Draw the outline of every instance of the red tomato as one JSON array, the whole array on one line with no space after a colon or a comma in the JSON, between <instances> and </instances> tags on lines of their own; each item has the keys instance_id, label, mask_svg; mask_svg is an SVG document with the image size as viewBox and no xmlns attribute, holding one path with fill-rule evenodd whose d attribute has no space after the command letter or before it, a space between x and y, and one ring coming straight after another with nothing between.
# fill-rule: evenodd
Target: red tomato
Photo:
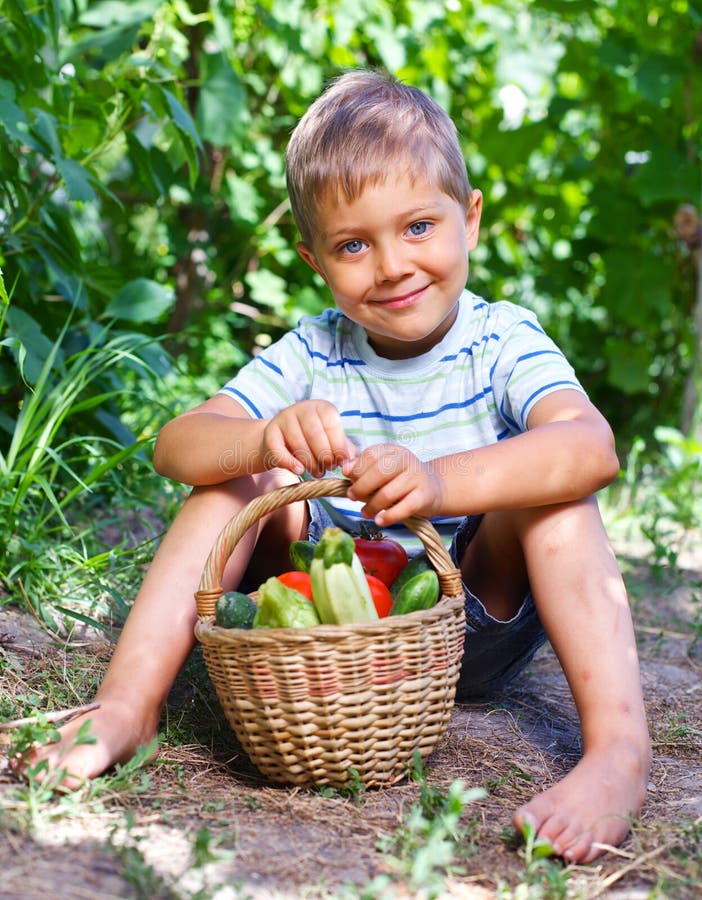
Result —
<instances>
[{"instance_id":1,"label":"red tomato","mask_svg":"<svg viewBox=\"0 0 702 900\"><path fill-rule=\"evenodd\" d=\"M400 543L384 536L380 531L373 532L364 525L360 537L354 538L355 550L366 573L378 578L389 588L397 576L407 563L408 559L406 552Z\"/></svg>"},{"instance_id":2,"label":"red tomato","mask_svg":"<svg viewBox=\"0 0 702 900\"><path fill-rule=\"evenodd\" d=\"M310 574L299 571L290 571L277 576L278 580L284 585L289 588L296 590L311 601L313 601Z\"/></svg>"},{"instance_id":3,"label":"red tomato","mask_svg":"<svg viewBox=\"0 0 702 900\"><path fill-rule=\"evenodd\" d=\"M370 574L366 574L366 579L370 589L372 598L379 617L380 619L389 615L392 604L392 597L389 588L378 578Z\"/></svg>"}]
</instances>

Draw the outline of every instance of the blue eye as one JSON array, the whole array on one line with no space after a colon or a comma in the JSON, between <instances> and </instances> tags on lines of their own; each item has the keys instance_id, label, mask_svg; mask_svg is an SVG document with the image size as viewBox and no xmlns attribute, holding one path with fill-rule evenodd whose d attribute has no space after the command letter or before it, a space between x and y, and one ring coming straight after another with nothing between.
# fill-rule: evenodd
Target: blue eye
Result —
<instances>
[{"instance_id":1,"label":"blue eye","mask_svg":"<svg viewBox=\"0 0 702 900\"><path fill-rule=\"evenodd\" d=\"M360 240L351 240L342 246L343 251L352 255L358 254L362 251L364 246L364 242Z\"/></svg>"},{"instance_id":2,"label":"blue eye","mask_svg":"<svg viewBox=\"0 0 702 900\"><path fill-rule=\"evenodd\" d=\"M428 222L423 221L419 221L411 225L408 230L411 235L416 236L421 236L427 233L430 226Z\"/></svg>"}]
</instances>

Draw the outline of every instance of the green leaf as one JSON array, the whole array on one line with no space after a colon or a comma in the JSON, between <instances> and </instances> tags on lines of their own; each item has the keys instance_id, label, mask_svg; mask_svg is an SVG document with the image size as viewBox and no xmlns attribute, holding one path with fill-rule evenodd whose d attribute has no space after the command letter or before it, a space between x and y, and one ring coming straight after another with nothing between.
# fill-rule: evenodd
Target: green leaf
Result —
<instances>
[{"instance_id":1,"label":"green leaf","mask_svg":"<svg viewBox=\"0 0 702 900\"><path fill-rule=\"evenodd\" d=\"M242 131L244 124L247 120L246 97L241 81L223 54L204 54L201 61L201 79L202 87L199 95L196 115L197 123L203 139L217 146L229 146Z\"/></svg>"},{"instance_id":2,"label":"green leaf","mask_svg":"<svg viewBox=\"0 0 702 900\"><path fill-rule=\"evenodd\" d=\"M29 128L26 116L23 110L10 98L0 96L0 128L3 128L10 137L17 141L30 143L34 149L38 149L39 145L34 142L29 133Z\"/></svg>"},{"instance_id":3,"label":"green leaf","mask_svg":"<svg viewBox=\"0 0 702 900\"><path fill-rule=\"evenodd\" d=\"M633 177L632 181L644 203L648 205L665 201L686 202L699 197L702 186L699 164L693 164L683 154L673 147L658 146L653 148L649 161L638 167Z\"/></svg>"},{"instance_id":4,"label":"green leaf","mask_svg":"<svg viewBox=\"0 0 702 900\"><path fill-rule=\"evenodd\" d=\"M45 146L55 157L60 158L63 154L58 134L58 130L56 118L42 110L37 112L34 122L32 130L41 140Z\"/></svg>"},{"instance_id":5,"label":"green leaf","mask_svg":"<svg viewBox=\"0 0 702 900\"><path fill-rule=\"evenodd\" d=\"M22 377L30 384L35 384L45 362L54 348L52 342L48 339L35 319L27 312L15 306L10 306L7 311L6 318L9 334L19 343L16 347L18 365ZM62 364L63 356L61 353L58 358L58 365Z\"/></svg>"},{"instance_id":6,"label":"green leaf","mask_svg":"<svg viewBox=\"0 0 702 900\"><path fill-rule=\"evenodd\" d=\"M103 1L90 3L89 8L82 12L80 16L81 23L98 29L103 29L109 25L130 26L151 19L161 5L161 0L101 0Z\"/></svg>"},{"instance_id":7,"label":"green leaf","mask_svg":"<svg viewBox=\"0 0 702 900\"><path fill-rule=\"evenodd\" d=\"M165 98L174 122L179 131L183 133L197 148L202 148L202 143L200 137L191 117L173 93L166 88L162 88L162 92Z\"/></svg>"},{"instance_id":8,"label":"green leaf","mask_svg":"<svg viewBox=\"0 0 702 900\"><path fill-rule=\"evenodd\" d=\"M673 90L682 79L684 75L685 68L682 62L661 54L646 56L633 76L633 83L638 93L657 107L662 104L665 108L669 103Z\"/></svg>"},{"instance_id":9,"label":"green leaf","mask_svg":"<svg viewBox=\"0 0 702 900\"><path fill-rule=\"evenodd\" d=\"M137 278L124 285L112 298L105 311L105 316L138 323L154 322L161 318L171 307L174 299L173 291L159 283L145 278Z\"/></svg>"},{"instance_id":10,"label":"green leaf","mask_svg":"<svg viewBox=\"0 0 702 900\"><path fill-rule=\"evenodd\" d=\"M629 340L610 337L605 340L605 353L609 363L608 372L608 383L627 394L643 393L649 391L651 380L649 374L649 370L651 359L651 353L645 346L633 343Z\"/></svg>"},{"instance_id":11,"label":"green leaf","mask_svg":"<svg viewBox=\"0 0 702 900\"><path fill-rule=\"evenodd\" d=\"M233 219L256 225L260 218L260 211L262 204L262 199L255 189L250 183L239 177L232 171L228 171L226 177L228 193L228 203Z\"/></svg>"},{"instance_id":12,"label":"green leaf","mask_svg":"<svg viewBox=\"0 0 702 900\"><path fill-rule=\"evenodd\" d=\"M262 305L282 312L289 298L286 280L265 269L260 269L246 274L245 280L251 291L251 295L254 301Z\"/></svg>"},{"instance_id":13,"label":"green leaf","mask_svg":"<svg viewBox=\"0 0 702 900\"><path fill-rule=\"evenodd\" d=\"M75 160L62 158L56 160L56 166L57 170L65 182L69 198L73 201L91 201L95 199L95 193L90 182L90 176L87 170Z\"/></svg>"}]
</instances>

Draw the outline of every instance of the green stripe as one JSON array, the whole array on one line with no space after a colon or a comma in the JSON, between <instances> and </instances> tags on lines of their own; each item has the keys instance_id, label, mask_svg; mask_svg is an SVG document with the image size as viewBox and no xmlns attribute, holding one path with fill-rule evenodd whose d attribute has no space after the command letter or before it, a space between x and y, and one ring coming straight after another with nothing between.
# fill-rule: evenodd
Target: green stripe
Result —
<instances>
[{"instance_id":1,"label":"green stripe","mask_svg":"<svg viewBox=\"0 0 702 900\"><path fill-rule=\"evenodd\" d=\"M279 380L276 380L268 375L266 368L263 366L259 366L259 376L262 381L267 384L282 401L290 406L293 402L292 398L281 389Z\"/></svg>"},{"instance_id":2,"label":"green stripe","mask_svg":"<svg viewBox=\"0 0 702 900\"><path fill-rule=\"evenodd\" d=\"M472 369L471 364L467 361L460 365L456 365L448 371L442 371L430 376L412 377L401 378L393 376L392 378L369 375L364 367L349 367L344 375L336 376L322 370L315 371L315 377L320 378L330 385L341 384L347 384L353 380L363 384L404 385L427 384L431 382L447 381L455 378L466 370Z\"/></svg>"},{"instance_id":3,"label":"green stripe","mask_svg":"<svg viewBox=\"0 0 702 900\"><path fill-rule=\"evenodd\" d=\"M487 410L473 417L472 419L463 421L453 421L441 423L435 423L423 430L419 430L413 426L412 422L407 422L405 427L412 432L412 437L425 437L434 433L451 429L456 429L462 432L467 425L473 425L480 421L490 417L490 411ZM352 426L344 429L349 436L358 435L376 437L394 438L397 433L392 431L381 428L372 429L365 426L354 427Z\"/></svg>"}]
</instances>

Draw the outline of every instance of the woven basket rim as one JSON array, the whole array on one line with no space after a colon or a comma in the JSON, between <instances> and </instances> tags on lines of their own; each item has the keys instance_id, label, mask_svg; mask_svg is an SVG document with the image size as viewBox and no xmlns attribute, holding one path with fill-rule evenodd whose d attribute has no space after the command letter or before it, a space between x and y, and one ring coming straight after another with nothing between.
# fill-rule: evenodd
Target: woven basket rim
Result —
<instances>
[{"instance_id":1,"label":"woven basket rim","mask_svg":"<svg viewBox=\"0 0 702 900\"><path fill-rule=\"evenodd\" d=\"M266 514L293 502L327 496L345 496L351 482L347 479L328 477L284 486L273 490L250 501L233 516L220 532L211 550L204 567L198 590L195 595L198 617L201 620L213 614L215 601L223 594L222 579L225 566L238 542L254 523ZM442 596L457 598L463 601L464 593L461 572L456 568L435 528L428 518L410 515L403 523L419 537L439 579ZM315 625L313 629L317 632L321 626ZM375 622L363 624L375 625Z\"/></svg>"},{"instance_id":2,"label":"woven basket rim","mask_svg":"<svg viewBox=\"0 0 702 900\"><path fill-rule=\"evenodd\" d=\"M429 624L464 606L462 598L442 595L434 606L426 610L418 610L400 615L388 616L376 620L344 624L323 624L302 628L285 627L248 629L238 628L227 628L216 625L212 615L200 617L196 627L196 634L199 639L205 636L210 636L218 641L238 643L244 640L253 646L270 644L272 641L303 644L312 641L325 641L336 643L357 636L371 636L396 633L407 627Z\"/></svg>"}]
</instances>

